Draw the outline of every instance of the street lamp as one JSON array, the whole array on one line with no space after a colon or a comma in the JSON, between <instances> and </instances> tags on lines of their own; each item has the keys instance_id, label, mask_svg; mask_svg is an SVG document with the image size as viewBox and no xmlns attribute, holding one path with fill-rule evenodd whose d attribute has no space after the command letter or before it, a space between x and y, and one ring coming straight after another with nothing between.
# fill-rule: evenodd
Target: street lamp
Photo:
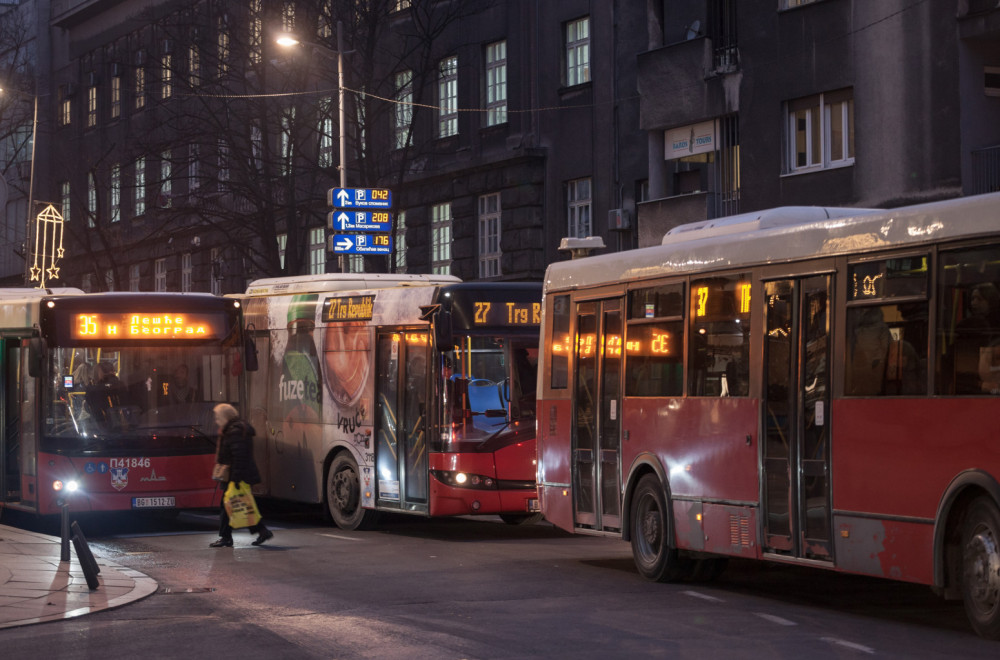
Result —
<instances>
[{"instance_id":1,"label":"street lamp","mask_svg":"<svg viewBox=\"0 0 1000 660\"><path fill-rule=\"evenodd\" d=\"M24 254L25 268L24 276L26 285L30 285L30 261L28 254L31 236L33 194L35 163L38 117L38 97L37 94L33 95L33 117L32 121L31 156L29 174L29 189L28 193L25 232ZM28 96L16 90L9 90L19 96ZM0 94L8 92L4 88L0 87Z\"/></svg>"},{"instance_id":2,"label":"street lamp","mask_svg":"<svg viewBox=\"0 0 1000 660\"><path fill-rule=\"evenodd\" d=\"M344 52L343 39L343 22L337 21L337 50L333 50L320 44L302 41L290 34L282 34L276 40L277 44L287 48L299 45L306 46L320 52L331 59L336 59L338 71L338 112L339 134L339 160L338 164L340 188L346 188L346 136L344 112L344 80L343 57ZM338 255L338 269L341 273L345 272L343 255Z\"/></svg>"}]
</instances>

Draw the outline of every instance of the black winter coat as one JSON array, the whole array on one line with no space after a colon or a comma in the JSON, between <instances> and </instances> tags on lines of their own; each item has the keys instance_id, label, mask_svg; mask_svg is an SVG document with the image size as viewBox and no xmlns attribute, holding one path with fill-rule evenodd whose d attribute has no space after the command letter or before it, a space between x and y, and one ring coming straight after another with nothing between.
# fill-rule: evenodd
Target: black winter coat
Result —
<instances>
[{"instance_id":1,"label":"black winter coat","mask_svg":"<svg viewBox=\"0 0 1000 660\"><path fill-rule=\"evenodd\" d=\"M230 473L230 481L238 482L243 481L251 485L262 482L253 455L253 438L256 430L248 423L238 418L228 422L221 432L219 455L219 462L231 466Z\"/></svg>"}]
</instances>

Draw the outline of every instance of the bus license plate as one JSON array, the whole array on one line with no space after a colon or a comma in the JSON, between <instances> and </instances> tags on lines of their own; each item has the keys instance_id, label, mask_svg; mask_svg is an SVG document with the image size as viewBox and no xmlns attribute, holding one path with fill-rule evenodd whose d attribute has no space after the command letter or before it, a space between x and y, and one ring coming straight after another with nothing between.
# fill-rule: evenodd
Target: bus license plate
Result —
<instances>
[{"instance_id":1,"label":"bus license plate","mask_svg":"<svg viewBox=\"0 0 1000 660\"><path fill-rule=\"evenodd\" d=\"M164 508L175 507L175 497L134 497L132 500L132 508Z\"/></svg>"},{"instance_id":2,"label":"bus license plate","mask_svg":"<svg viewBox=\"0 0 1000 660\"><path fill-rule=\"evenodd\" d=\"M529 499L527 502L527 508L529 512L540 512L540 507L538 499Z\"/></svg>"}]
</instances>

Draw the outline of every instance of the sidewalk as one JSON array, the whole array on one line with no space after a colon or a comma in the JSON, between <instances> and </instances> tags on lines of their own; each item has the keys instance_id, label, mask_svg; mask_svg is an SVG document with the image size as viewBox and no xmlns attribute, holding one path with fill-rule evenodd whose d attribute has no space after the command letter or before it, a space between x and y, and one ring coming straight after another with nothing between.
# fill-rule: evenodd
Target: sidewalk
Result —
<instances>
[{"instance_id":1,"label":"sidewalk","mask_svg":"<svg viewBox=\"0 0 1000 660\"><path fill-rule=\"evenodd\" d=\"M70 542L70 562L60 562L61 538L54 537L0 525L0 629L66 619L125 605L150 595L157 590L157 582L142 573L113 564L95 556L100 572L98 589L90 591L74 548Z\"/></svg>"}]
</instances>

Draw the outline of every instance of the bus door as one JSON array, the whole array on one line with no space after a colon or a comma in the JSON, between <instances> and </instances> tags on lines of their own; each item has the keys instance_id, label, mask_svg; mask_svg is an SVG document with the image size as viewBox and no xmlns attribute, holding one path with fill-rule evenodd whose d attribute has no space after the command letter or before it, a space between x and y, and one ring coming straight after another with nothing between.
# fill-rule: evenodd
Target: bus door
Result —
<instances>
[{"instance_id":1,"label":"bus door","mask_svg":"<svg viewBox=\"0 0 1000 660\"><path fill-rule=\"evenodd\" d=\"M428 513L429 476L427 432L429 427L427 416L429 411L428 394L430 359L429 333L425 330L380 330L377 334L376 433L377 504L379 508L393 508Z\"/></svg>"},{"instance_id":2,"label":"bus door","mask_svg":"<svg viewBox=\"0 0 1000 660\"><path fill-rule=\"evenodd\" d=\"M574 404L575 429L573 451L573 475L575 498L575 520L577 526L602 531L620 530L621 521L620 455L621 451L621 371L623 336L622 302L619 298L579 303L576 309L577 335Z\"/></svg>"},{"instance_id":3,"label":"bus door","mask_svg":"<svg viewBox=\"0 0 1000 660\"><path fill-rule=\"evenodd\" d=\"M829 388L831 276L819 275L765 282L766 306L766 331L764 357L763 419L764 433L763 462L765 551L791 556L832 561L830 478L830 403Z\"/></svg>"},{"instance_id":4,"label":"bus door","mask_svg":"<svg viewBox=\"0 0 1000 660\"><path fill-rule=\"evenodd\" d=\"M2 342L2 362L3 379L0 383L3 399L2 416L3 439L0 454L0 492L3 496L3 501L21 501L21 446L20 442L21 432L21 340L5 338Z\"/></svg>"}]
</instances>

